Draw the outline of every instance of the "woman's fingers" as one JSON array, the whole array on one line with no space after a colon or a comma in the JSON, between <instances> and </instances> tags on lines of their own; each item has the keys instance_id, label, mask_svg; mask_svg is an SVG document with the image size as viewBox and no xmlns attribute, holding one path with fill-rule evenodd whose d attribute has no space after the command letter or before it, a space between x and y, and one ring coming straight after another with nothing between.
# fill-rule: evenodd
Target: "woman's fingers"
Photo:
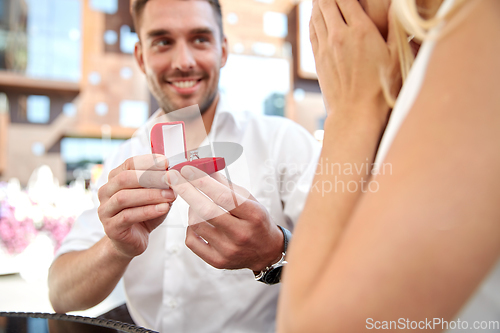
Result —
<instances>
[{"instance_id":1,"label":"woman's fingers","mask_svg":"<svg viewBox=\"0 0 500 333\"><path fill-rule=\"evenodd\" d=\"M311 18L309 25L310 36L310 40L312 45L314 55L315 54L316 54L318 50L318 39L312 19Z\"/></svg>"},{"instance_id":2,"label":"woman's fingers","mask_svg":"<svg viewBox=\"0 0 500 333\"><path fill-rule=\"evenodd\" d=\"M338 33L347 26L339 8L337 5L336 1L332 0L316 0L317 6L322 15L325 26L329 34Z\"/></svg>"},{"instance_id":3,"label":"woman's fingers","mask_svg":"<svg viewBox=\"0 0 500 333\"><path fill-rule=\"evenodd\" d=\"M358 22L364 20L368 18L366 14L358 0L335 0L336 3L344 19L348 26L353 26ZM330 3L335 1L323 0L326 2Z\"/></svg>"},{"instance_id":4,"label":"woman's fingers","mask_svg":"<svg viewBox=\"0 0 500 333\"><path fill-rule=\"evenodd\" d=\"M321 11L319 4L319 0L313 2L312 14L311 16L310 25L314 25L314 28L318 38L320 40L324 39L328 36L328 32L324 17Z\"/></svg>"},{"instance_id":5,"label":"woman's fingers","mask_svg":"<svg viewBox=\"0 0 500 333\"><path fill-rule=\"evenodd\" d=\"M394 31L391 31L391 49L357 0L315 0L311 21L311 41L313 48L318 76L327 111L337 113L337 117L347 116L352 117L352 113L359 113L359 116L381 117L385 120L389 108L384 101L388 89L382 89L386 83L396 82L398 70L395 65L397 60L396 44L392 43ZM366 115L367 105L377 105L377 115L372 112ZM339 110L345 110L351 115L342 115Z\"/></svg>"}]
</instances>

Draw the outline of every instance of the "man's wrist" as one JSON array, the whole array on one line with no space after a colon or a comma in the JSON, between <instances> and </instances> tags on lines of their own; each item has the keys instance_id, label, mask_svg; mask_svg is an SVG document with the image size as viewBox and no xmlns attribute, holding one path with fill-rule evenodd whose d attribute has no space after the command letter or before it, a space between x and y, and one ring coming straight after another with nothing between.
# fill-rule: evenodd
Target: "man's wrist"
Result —
<instances>
[{"instance_id":1,"label":"man's wrist","mask_svg":"<svg viewBox=\"0 0 500 333\"><path fill-rule=\"evenodd\" d=\"M254 271L255 279L260 282L270 285L276 284L281 281L281 275L282 269L287 263L285 259L286 252L288 247L288 243L291 238L291 233L286 229L280 226L278 226L281 231L283 238L282 251L279 260L273 264L265 268L259 272Z\"/></svg>"},{"instance_id":2,"label":"man's wrist","mask_svg":"<svg viewBox=\"0 0 500 333\"><path fill-rule=\"evenodd\" d=\"M271 254L267 256L268 258L265 262L261 262L259 266L255 267L252 269L255 275L259 274L263 270L277 263L281 258L284 251L285 243L284 245L285 240L284 235L278 224L276 228L274 232L276 234L275 238L278 239L272 243L274 246ZM269 258L272 258L271 261ZM270 256L273 255L273 257Z\"/></svg>"},{"instance_id":3,"label":"man's wrist","mask_svg":"<svg viewBox=\"0 0 500 333\"><path fill-rule=\"evenodd\" d=\"M123 253L119 250L116 247L112 240L107 236L106 235L103 239L104 255L105 255L111 258L115 261L122 262L126 264L127 264L134 258L129 256L128 256Z\"/></svg>"}]
</instances>

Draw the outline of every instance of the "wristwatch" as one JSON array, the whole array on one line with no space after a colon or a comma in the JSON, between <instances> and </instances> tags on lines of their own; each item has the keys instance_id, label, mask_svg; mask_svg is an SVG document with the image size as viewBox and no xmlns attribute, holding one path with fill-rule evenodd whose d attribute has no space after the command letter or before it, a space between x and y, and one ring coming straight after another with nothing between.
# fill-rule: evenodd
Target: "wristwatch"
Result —
<instances>
[{"instance_id":1,"label":"wristwatch","mask_svg":"<svg viewBox=\"0 0 500 333\"><path fill-rule=\"evenodd\" d=\"M288 230L278 225L283 233L284 237L284 248L281 259L276 263L266 268L259 273L254 276L256 280L264 283L269 285L273 285L279 283L281 279L281 274L283 266L287 263L285 259L288 244L291 238L291 232Z\"/></svg>"}]
</instances>

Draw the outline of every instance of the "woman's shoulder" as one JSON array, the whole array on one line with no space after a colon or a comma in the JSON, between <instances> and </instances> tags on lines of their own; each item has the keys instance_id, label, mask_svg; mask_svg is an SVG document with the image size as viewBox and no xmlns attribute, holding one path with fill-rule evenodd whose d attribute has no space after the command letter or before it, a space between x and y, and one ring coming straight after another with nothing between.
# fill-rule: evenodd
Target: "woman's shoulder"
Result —
<instances>
[{"instance_id":1,"label":"woman's shoulder","mask_svg":"<svg viewBox=\"0 0 500 333\"><path fill-rule=\"evenodd\" d=\"M493 65L499 64L497 57L494 51L498 51L500 47L500 1L494 0L470 0L464 2L458 9L449 19L442 31L437 43L435 55L436 60L442 61L443 65L447 64L451 67L455 65L457 61L474 59L478 62L487 63ZM447 61L443 61L446 56ZM468 67L473 67L473 63Z\"/></svg>"},{"instance_id":2,"label":"woman's shoulder","mask_svg":"<svg viewBox=\"0 0 500 333\"><path fill-rule=\"evenodd\" d=\"M494 0L470 0L465 3L447 23L440 36L430 59L425 81L422 90L421 96L426 93L439 99L450 98L475 103L479 100L484 102L489 101L494 103L498 94L497 88L500 84L500 63L497 58L500 53L500 1Z\"/></svg>"}]
</instances>

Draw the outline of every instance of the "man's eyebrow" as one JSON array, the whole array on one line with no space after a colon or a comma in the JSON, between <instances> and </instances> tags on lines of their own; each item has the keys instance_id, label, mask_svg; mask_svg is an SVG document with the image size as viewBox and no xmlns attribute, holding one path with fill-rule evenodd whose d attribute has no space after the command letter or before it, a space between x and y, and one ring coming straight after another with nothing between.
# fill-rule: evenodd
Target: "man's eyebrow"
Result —
<instances>
[{"instance_id":1,"label":"man's eyebrow","mask_svg":"<svg viewBox=\"0 0 500 333\"><path fill-rule=\"evenodd\" d=\"M154 38L160 36L165 36L172 35L172 34L169 30L163 29L155 29L157 30L152 30L148 32L147 33L147 38ZM192 34L209 34L214 35L215 33L213 29L208 27L199 27L201 28L196 28L191 30L189 33Z\"/></svg>"},{"instance_id":2,"label":"man's eyebrow","mask_svg":"<svg viewBox=\"0 0 500 333\"><path fill-rule=\"evenodd\" d=\"M208 27L205 27L201 28L196 28L190 31L191 34L210 34L214 35L214 30Z\"/></svg>"},{"instance_id":3,"label":"man's eyebrow","mask_svg":"<svg viewBox=\"0 0 500 333\"><path fill-rule=\"evenodd\" d=\"M165 29L157 29L155 30L154 30L147 32L147 38L152 38L165 35L171 35L171 32Z\"/></svg>"}]
</instances>

